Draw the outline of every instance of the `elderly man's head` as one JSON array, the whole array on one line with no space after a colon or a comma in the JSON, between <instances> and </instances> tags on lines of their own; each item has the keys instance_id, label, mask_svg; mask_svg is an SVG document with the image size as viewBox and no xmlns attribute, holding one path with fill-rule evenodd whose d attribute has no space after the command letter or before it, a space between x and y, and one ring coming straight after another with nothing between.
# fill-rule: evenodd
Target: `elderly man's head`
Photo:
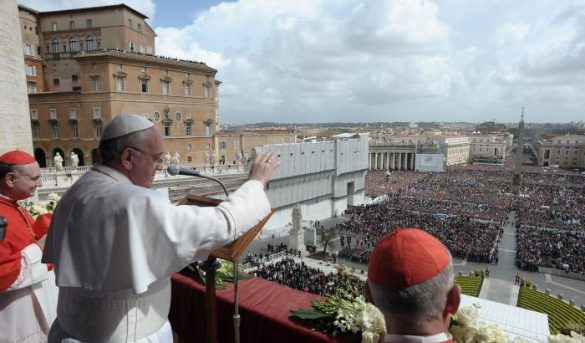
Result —
<instances>
[{"instance_id":1,"label":"elderly man's head","mask_svg":"<svg viewBox=\"0 0 585 343\"><path fill-rule=\"evenodd\" d=\"M163 154L163 141L161 136L155 128L152 122L142 116L126 114L115 117L104 130L99 145L100 156L103 164L111 167L119 171L125 175L136 185L149 188L152 184L157 170L162 170Z\"/></svg>"},{"instance_id":2,"label":"elderly man's head","mask_svg":"<svg viewBox=\"0 0 585 343\"><path fill-rule=\"evenodd\" d=\"M460 295L458 286L453 284L453 272L451 255L444 245L433 236L419 229L398 229L382 239L375 248L370 258L368 273L368 294L371 300L385 315L388 333L426 336L446 331L452 314L456 313L459 305Z\"/></svg>"},{"instance_id":3,"label":"elderly man's head","mask_svg":"<svg viewBox=\"0 0 585 343\"><path fill-rule=\"evenodd\" d=\"M42 186L41 173L40 167L33 156L25 152L16 150L8 152L0 156L0 193L15 200L22 200L33 196L37 188Z\"/></svg>"}]
</instances>

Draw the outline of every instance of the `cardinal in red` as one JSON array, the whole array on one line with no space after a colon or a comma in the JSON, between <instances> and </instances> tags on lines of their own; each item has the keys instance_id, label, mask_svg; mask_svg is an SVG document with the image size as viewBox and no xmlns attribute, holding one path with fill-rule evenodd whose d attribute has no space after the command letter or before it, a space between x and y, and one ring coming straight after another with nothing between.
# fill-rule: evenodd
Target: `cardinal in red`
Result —
<instances>
[{"instance_id":1,"label":"cardinal in red","mask_svg":"<svg viewBox=\"0 0 585 343\"><path fill-rule=\"evenodd\" d=\"M42 185L40 168L34 157L25 152L16 150L8 152L0 156L0 215L7 221L6 234L0 245L0 332L2 332L2 342L46 342L48 331L56 315L57 289L50 266L41 262L45 239L51 218L50 214L41 215L36 220L17 202L33 196L37 188Z\"/></svg>"}]
</instances>

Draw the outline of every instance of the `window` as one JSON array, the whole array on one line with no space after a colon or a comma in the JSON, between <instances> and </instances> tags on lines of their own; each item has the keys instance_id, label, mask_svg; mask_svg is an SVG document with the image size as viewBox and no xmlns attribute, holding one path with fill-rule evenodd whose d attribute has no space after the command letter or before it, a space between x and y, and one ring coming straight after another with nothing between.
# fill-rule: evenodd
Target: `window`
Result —
<instances>
[{"instance_id":1,"label":"window","mask_svg":"<svg viewBox=\"0 0 585 343\"><path fill-rule=\"evenodd\" d=\"M53 139L55 139L59 138L58 122L51 122L51 135Z\"/></svg>"},{"instance_id":2,"label":"window","mask_svg":"<svg viewBox=\"0 0 585 343\"><path fill-rule=\"evenodd\" d=\"M170 81L162 81L162 94L165 95L169 95L170 91Z\"/></svg>"},{"instance_id":3,"label":"window","mask_svg":"<svg viewBox=\"0 0 585 343\"><path fill-rule=\"evenodd\" d=\"M28 76L36 76L36 66L33 66L25 65L25 74Z\"/></svg>"},{"instance_id":4,"label":"window","mask_svg":"<svg viewBox=\"0 0 585 343\"><path fill-rule=\"evenodd\" d=\"M72 74L72 81L76 82L77 80L78 82L78 75L74 74L73 76Z\"/></svg>"},{"instance_id":5,"label":"window","mask_svg":"<svg viewBox=\"0 0 585 343\"><path fill-rule=\"evenodd\" d=\"M171 136L171 123L164 123L164 136Z\"/></svg>"},{"instance_id":6,"label":"window","mask_svg":"<svg viewBox=\"0 0 585 343\"><path fill-rule=\"evenodd\" d=\"M60 83L60 79L59 78L55 78L54 80L53 78L53 84L55 87L59 87Z\"/></svg>"},{"instance_id":7,"label":"window","mask_svg":"<svg viewBox=\"0 0 585 343\"><path fill-rule=\"evenodd\" d=\"M71 121L71 138L77 138L79 137L78 132L78 123L77 121L73 121L72 123Z\"/></svg>"},{"instance_id":8,"label":"window","mask_svg":"<svg viewBox=\"0 0 585 343\"><path fill-rule=\"evenodd\" d=\"M55 108L50 108L49 111L49 116L51 120L57 120L57 112Z\"/></svg>"},{"instance_id":9,"label":"window","mask_svg":"<svg viewBox=\"0 0 585 343\"><path fill-rule=\"evenodd\" d=\"M142 32L142 26L139 22L139 24L137 24L137 30L138 32Z\"/></svg>"},{"instance_id":10,"label":"window","mask_svg":"<svg viewBox=\"0 0 585 343\"><path fill-rule=\"evenodd\" d=\"M24 54L30 56L34 56L33 52L33 48L32 45L28 44L24 44Z\"/></svg>"},{"instance_id":11,"label":"window","mask_svg":"<svg viewBox=\"0 0 585 343\"><path fill-rule=\"evenodd\" d=\"M206 136L210 136L211 134L211 128L209 124L206 124L205 127L205 134Z\"/></svg>"},{"instance_id":12,"label":"window","mask_svg":"<svg viewBox=\"0 0 585 343\"><path fill-rule=\"evenodd\" d=\"M71 52L75 52L78 51L78 38L76 37L71 37L69 40L69 49Z\"/></svg>"},{"instance_id":13,"label":"window","mask_svg":"<svg viewBox=\"0 0 585 343\"><path fill-rule=\"evenodd\" d=\"M128 19L127 22L128 28L132 29L132 19Z\"/></svg>"},{"instance_id":14,"label":"window","mask_svg":"<svg viewBox=\"0 0 585 343\"><path fill-rule=\"evenodd\" d=\"M143 93L147 93L148 91L148 80L146 79L140 79L141 87L141 92Z\"/></svg>"},{"instance_id":15,"label":"window","mask_svg":"<svg viewBox=\"0 0 585 343\"><path fill-rule=\"evenodd\" d=\"M75 21L71 20L70 22L69 20L69 29L75 29Z\"/></svg>"},{"instance_id":16,"label":"window","mask_svg":"<svg viewBox=\"0 0 585 343\"><path fill-rule=\"evenodd\" d=\"M99 107L93 107L92 112L93 120L100 120L101 118L101 108Z\"/></svg>"},{"instance_id":17,"label":"window","mask_svg":"<svg viewBox=\"0 0 585 343\"><path fill-rule=\"evenodd\" d=\"M70 108L69 111L69 119L71 120L75 120L77 119L76 108Z\"/></svg>"},{"instance_id":18,"label":"window","mask_svg":"<svg viewBox=\"0 0 585 343\"><path fill-rule=\"evenodd\" d=\"M87 51L91 51L94 50L94 39L92 35L88 35L86 38L86 49Z\"/></svg>"},{"instance_id":19,"label":"window","mask_svg":"<svg viewBox=\"0 0 585 343\"><path fill-rule=\"evenodd\" d=\"M92 24L92 19L86 19L86 27L88 28L92 28L93 22Z\"/></svg>"},{"instance_id":20,"label":"window","mask_svg":"<svg viewBox=\"0 0 585 343\"><path fill-rule=\"evenodd\" d=\"M175 117L176 121L180 121L181 119L181 114L180 112L176 112Z\"/></svg>"},{"instance_id":21,"label":"window","mask_svg":"<svg viewBox=\"0 0 585 343\"><path fill-rule=\"evenodd\" d=\"M132 53L133 52L135 51L134 44L133 42L129 42L129 49Z\"/></svg>"},{"instance_id":22,"label":"window","mask_svg":"<svg viewBox=\"0 0 585 343\"><path fill-rule=\"evenodd\" d=\"M221 141L219 144L219 149L226 149L226 143L225 141Z\"/></svg>"},{"instance_id":23,"label":"window","mask_svg":"<svg viewBox=\"0 0 585 343\"><path fill-rule=\"evenodd\" d=\"M189 124L185 126L185 135L187 136L191 136L192 134L192 125Z\"/></svg>"},{"instance_id":24,"label":"window","mask_svg":"<svg viewBox=\"0 0 585 343\"><path fill-rule=\"evenodd\" d=\"M31 120L38 120L38 113L37 109L31 109L30 112L31 116Z\"/></svg>"},{"instance_id":25,"label":"window","mask_svg":"<svg viewBox=\"0 0 585 343\"><path fill-rule=\"evenodd\" d=\"M51 42L51 49L52 53L56 54L59 53L59 42L57 38L53 38Z\"/></svg>"},{"instance_id":26,"label":"window","mask_svg":"<svg viewBox=\"0 0 585 343\"><path fill-rule=\"evenodd\" d=\"M192 144L187 144L186 147L188 151L191 151L192 149Z\"/></svg>"},{"instance_id":27,"label":"window","mask_svg":"<svg viewBox=\"0 0 585 343\"><path fill-rule=\"evenodd\" d=\"M160 113L158 112L154 112L153 116L155 121L158 121L160 118Z\"/></svg>"},{"instance_id":28,"label":"window","mask_svg":"<svg viewBox=\"0 0 585 343\"><path fill-rule=\"evenodd\" d=\"M36 122L32 123L32 135L33 139L39 139L40 137L40 123Z\"/></svg>"},{"instance_id":29,"label":"window","mask_svg":"<svg viewBox=\"0 0 585 343\"><path fill-rule=\"evenodd\" d=\"M184 95L187 96L191 96L192 94L192 85L187 83L185 83L184 88Z\"/></svg>"},{"instance_id":30,"label":"window","mask_svg":"<svg viewBox=\"0 0 585 343\"><path fill-rule=\"evenodd\" d=\"M97 138L101 137L102 129L102 127L100 123L97 123L95 126L95 135Z\"/></svg>"},{"instance_id":31,"label":"window","mask_svg":"<svg viewBox=\"0 0 585 343\"><path fill-rule=\"evenodd\" d=\"M188 162L192 162L192 156L187 156L187 160Z\"/></svg>"},{"instance_id":32,"label":"window","mask_svg":"<svg viewBox=\"0 0 585 343\"><path fill-rule=\"evenodd\" d=\"M207 85L205 86L204 87L204 96L205 98L209 98L211 93L211 87Z\"/></svg>"},{"instance_id":33,"label":"window","mask_svg":"<svg viewBox=\"0 0 585 343\"><path fill-rule=\"evenodd\" d=\"M94 91L99 91L100 89L100 77L98 76L90 76L91 89Z\"/></svg>"},{"instance_id":34,"label":"window","mask_svg":"<svg viewBox=\"0 0 585 343\"><path fill-rule=\"evenodd\" d=\"M116 91L124 91L125 83L125 78L123 77L118 77L120 76L116 77L115 76L116 82Z\"/></svg>"},{"instance_id":35,"label":"window","mask_svg":"<svg viewBox=\"0 0 585 343\"><path fill-rule=\"evenodd\" d=\"M51 25L52 31L57 31L58 27L57 28L57 24L56 22L52 22Z\"/></svg>"}]
</instances>

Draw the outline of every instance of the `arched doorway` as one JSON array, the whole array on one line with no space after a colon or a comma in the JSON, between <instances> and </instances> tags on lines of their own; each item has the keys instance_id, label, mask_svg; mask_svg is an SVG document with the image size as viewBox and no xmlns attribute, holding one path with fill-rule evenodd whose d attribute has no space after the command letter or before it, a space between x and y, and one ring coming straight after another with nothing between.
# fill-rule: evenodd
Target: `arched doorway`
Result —
<instances>
[{"instance_id":1,"label":"arched doorway","mask_svg":"<svg viewBox=\"0 0 585 343\"><path fill-rule=\"evenodd\" d=\"M43 168L47 168L46 157L44 150L40 148L35 148L34 150L34 154L35 158L39 164L40 167Z\"/></svg>"},{"instance_id":2,"label":"arched doorway","mask_svg":"<svg viewBox=\"0 0 585 343\"><path fill-rule=\"evenodd\" d=\"M92 164L97 164L101 162L100 159L99 153L97 148L93 148L91 152Z\"/></svg>"},{"instance_id":3,"label":"arched doorway","mask_svg":"<svg viewBox=\"0 0 585 343\"><path fill-rule=\"evenodd\" d=\"M85 165L84 160L84 155L82 150L78 148L75 148L71 151L78 155L79 161L78 166L83 166Z\"/></svg>"},{"instance_id":4,"label":"arched doorway","mask_svg":"<svg viewBox=\"0 0 585 343\"><path fill-rule=\"evenodd\" d=\"M54 167L54 158L58 152L60 154L63 160L63 166L65 166L65 159L66 161L65 155L62 149L58 148L54 148L51 157L50 156L53 167Z\"/></svg>"}]
</instances>

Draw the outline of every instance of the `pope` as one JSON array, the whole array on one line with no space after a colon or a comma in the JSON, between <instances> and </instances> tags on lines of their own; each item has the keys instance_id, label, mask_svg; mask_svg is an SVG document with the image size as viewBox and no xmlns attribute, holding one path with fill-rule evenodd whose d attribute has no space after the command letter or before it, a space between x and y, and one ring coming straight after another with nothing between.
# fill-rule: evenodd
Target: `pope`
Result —
<instances>
[{"instance_id":1,"label":"pope","mask_svg":"<svg viewBox=\"0 0 585 343\"><path fill-rule=\"evenodd\" d=\"M259 154L252 166L248 180L217 207L175 206L161 193L151 189L156 172L162 170L165 150L162 137L152 122L140 115L125 114L114 117L104 129L98 147L102 162L84 174L62 197L51 224L43 260L55 264L57 284L60 288L56 320L49 334L49 342L172 342L172 332L167 317L169 312L171 292L170 276L194 260L205 260L212 249L225 245L245 233L272 210L263 188L279 164L274 158L274 153Z\"/></svg>"}]
</instances>

